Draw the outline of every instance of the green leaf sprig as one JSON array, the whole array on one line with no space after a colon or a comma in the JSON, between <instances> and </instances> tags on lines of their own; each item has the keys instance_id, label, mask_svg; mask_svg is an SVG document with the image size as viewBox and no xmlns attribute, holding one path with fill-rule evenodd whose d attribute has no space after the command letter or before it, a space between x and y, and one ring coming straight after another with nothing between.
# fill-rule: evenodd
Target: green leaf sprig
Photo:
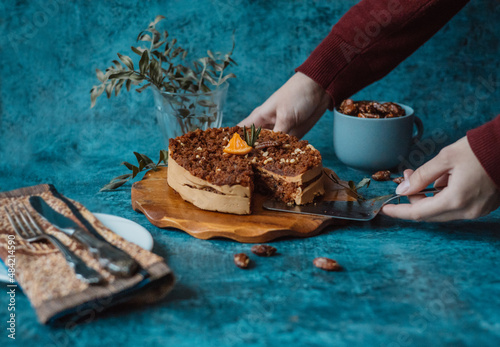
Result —
<instances>
[{"instance_id":1,"label":"green leaf sprig","mask_svg":"<svg viewBox=\"0 0 500 347\"><path fill-rule=\"evenodd\" d=\"M159 160L156 164L148 157L146 155L135 152L133 152L138 162L138 166L131 164L127 162L120 163L126 167L133 172L131 173L121 175L114 178L108 183L99 190L102 191L108 191L113 190L123 185L130 180L134 178L141 172L145 170L152 170L156 171L159 167L167 165L168 155L168 150L160 150L160 156Z\"/></svg>"},{"instance_id":2,"label":"green leaf sprig","mask_svg":"<svg viewBox=\"0 0 500 347\"><path fill-rule=\"evenodd\" d=\"M347 186L340 181L336 176L330 173L330 174L325 171L324 171L327 177L333 181L335 183L339 185L353 193L357 200L366 200L362 195L358 193L358 190L364 187L368 188L370 184L371 180L370 178L364 178L359 182L356 185L354 181L350 180Z\"/></svg>"},{"instance_id":3,"label":"green leaf sprig","mask_svg":"<svg viewBox=\"0 0 500 347\"><path fill-rule=\"evenodd\" d=\"M226 53L207 51L207 56L196 60L189 64L184 62L189 52L177 44L177 39L168 39L169 35L167 31L160 32L156 29L156 25L166 18L160 15L155 18L146 29L139 33L136 41L149 42L149 47L131 47L132 51L141 57L136 70L133 61L129 56L118 53L119 60L113 60L111 65L104 72L96 68L96 75L101 84L92 87L90 92L91 102L91 109L95 105L97 98L106 92L108 99L114 93L117 97L124 85L129 92L132 85L144 84L135 90L141 92L152 85L156 86L161 91L176 93L188 93L207 92L216 89L230 78L236 77L233 73L225 74L226 68L237 63L231 58L235 46L234 33L232 39L233 43L231 51ZM209 103L205 100L200 100L200 106L213 107L213 103Z\"/></svg>"},{"instance_id":4,"label":"green leaf sprig","mask_svg":"<svg viewBox=\"0 0 500 347\"><path fill-rule=\"evenodd\" d=\"M254 124L252 124L250 128L250 135L248 132L246 127L245 126L243 127L244 139L248 146L253 147L255 146L255 143L261 131L261 127L260 127L257 129L256 129Z\"/></svg>"}]
</instances>

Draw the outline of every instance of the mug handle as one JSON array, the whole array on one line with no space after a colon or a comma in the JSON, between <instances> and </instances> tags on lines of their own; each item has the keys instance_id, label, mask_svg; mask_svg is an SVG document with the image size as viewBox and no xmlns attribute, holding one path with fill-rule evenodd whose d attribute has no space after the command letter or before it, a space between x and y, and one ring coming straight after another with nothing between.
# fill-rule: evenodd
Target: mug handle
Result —
<instances>
[{"instance_id":1,"label":"mug handle","mask_svg":"<svg viewBox=\"0 0 500 347\"><path fill-rule=\"evenodd\" d=\"M414 123L416 126L416 134L415 132L412 139L413 143L414 143L418 142L421 138L423 134L424 130L423 122L422 121L419 117L415 116L414 117Z\"/></svg>"}]
</instances>

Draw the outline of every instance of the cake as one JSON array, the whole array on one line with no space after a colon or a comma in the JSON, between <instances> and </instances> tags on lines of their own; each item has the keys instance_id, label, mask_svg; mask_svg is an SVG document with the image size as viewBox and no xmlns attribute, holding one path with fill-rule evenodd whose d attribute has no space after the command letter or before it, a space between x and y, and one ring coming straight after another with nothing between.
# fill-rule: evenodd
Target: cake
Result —
<instances>
[{"instance_id":1,"label":"cake","mask_svg":"<svg viewBox=\"0 0 500 347\"><path fill-rule=\"evenodd\" d=\"M238 214L251 214L252 194L256 191L287 203L300 205L312 202L315 197L324 194L321 154L308 142L286 134L263 129L250 151L242 156L223 152L236 132L241 138L245 138L242 127L227 127L193 131L169 140L168 174L167 183L185 200L204 210Z\"/></svg>"}]
</instances>

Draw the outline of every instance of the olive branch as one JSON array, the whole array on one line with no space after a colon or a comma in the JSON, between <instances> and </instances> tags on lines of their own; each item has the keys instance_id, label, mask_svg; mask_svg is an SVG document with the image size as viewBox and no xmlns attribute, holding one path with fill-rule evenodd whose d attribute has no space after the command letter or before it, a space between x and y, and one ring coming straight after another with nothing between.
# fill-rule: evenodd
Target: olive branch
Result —
<instances>
[{"instance_id":1,"label":"olive branch","mask_svg":"<svg viewBox=\"0 0 500 347\"><path fill-rule=\"evenodd\" d=\"M148 28L140 32L136 41L149 42L149 47L131 47L132 51L140 57L138 69L136 69L133 61L129 56L118 53L119 60L113 60L111 65L104 72L96 68L96 75L101 84L93 86L90 92L91 102L91 108L95 106L97 98L106 92L107 98L111 97L113 93L118 96L123 86L130 92L132 85L136 86L145 83L135 91L140 92L153 85L161 91L176 93L187 93L208 92L217 88L229 79L237 77L232 73L225 74L225 69L231 65L238 65L231 57L235 47L234 32L232 38L233 45L231 51L226 53L207 51L208 56L195 60L190 64L184 63L189 52L177 44L177 39L168 40L169 34L166 30L162 32L158 31L156 25L166 18L160 15L149 24ZM216 106L208 100L198 100L200 106L211 107ZM190 107L185 107L186 111Z\"/></svg>"},{"instance_id":2,"label":"olive branch","mask_svg":"<svg viewBox=\"0 0 500 347\"><path fill-rule=\"evenodd\" d=\"M108 191L113 190L123 185L127 182L133 179L141 172L145 170L158 170L158 167L166 166L168 158L168 150L160 150L159 159L156 164L148 157L146 155L135 152L133 152L138 162L138 166L132 164L128 162L122 162L121 165L123 165L133 172L131 173L125 174L118 176L114 178L108 183L101 188L100 191Z\"/></svg>"},{"instance_id":3,"label":"olive branch","mask_svg":"<svg viewBox=\"0 0 500 347\"><path fill-rule=\"evenodd\" d=\"M350 192L354 194L355 198L358 200L366 200L362 195L358 193L358 190L364 187L368 188L371 182L370 178L364 178L359 182L357 184L353 181L352 180L348 181L347 185L344 184L334 175L325 171L324 172L327 177L335 183L350 191Z\"/></svg>"}]
</instances>

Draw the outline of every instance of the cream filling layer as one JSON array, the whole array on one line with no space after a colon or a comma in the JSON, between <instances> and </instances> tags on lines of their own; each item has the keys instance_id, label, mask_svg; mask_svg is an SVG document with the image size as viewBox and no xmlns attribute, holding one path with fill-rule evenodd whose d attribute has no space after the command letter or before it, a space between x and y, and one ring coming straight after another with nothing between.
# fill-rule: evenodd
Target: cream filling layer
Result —
<instances>
[{"instance_id":1,"label":"cream filling layer","mask_svg":"<svg viewBox=\"0 0 500 347\"><path fill-rule=\"evenodd\" d=\"M280 176L262 168L258 168L262 176L268 176L272 177L275 181L280 182L284 185L289 184L294 184L298 183L298 187L292 195L295 204L300 205L306 204L312 202L316 196L324 195L324 182L322 168L322 164L320 166L310 170L318 173L319 170L319 174L315 176L310 180L306 181L305 180L299 181L295 180L291 180L286 176ZM302 176L306 176L305 174Z\"/></svg>"},{"instance_id":2,"label":"cream filling layer","mask_svg":"<svg viewBox=\"0 0 500 347\"><path fill-rule=\"evenodd\" d=\"M169 153L168 164L168 171L167 182L169 186L179 193L183 199L204 210L214 211L237 214L250 214L251 192L250 187L246 187L239 185L228 186L230 185L217 186L195 176L175 162ZM203 190L207 188L210 188L218 192Z\"/></svg>"},{"instance_id":3,"label":"cream filling layer","mask_svg":"<svg viewBox=\"0 0 500 347\"><path fill-rule=\"evenodd\" d=\"M295 202L297 205L301 205L309 203L313 201L316 196L323 195L325 193L324 188L324 184L323 179L324 175L321 175L318 179L307 186L303 190L301 186L297 190L295 198Z\"/></svg>"},{"instance_id":4,"label":"cream filling layer","mask_svg":"<svg viewBox=\"0 0 500 347\"><path fill-rule=\"evenodd\" d=\"M301 174L294 176L283 176L268 170L262 167L257 167L257 169L265 175L271 176L275 179L284 181L290 183L296 183L300 185L310 181L316 177L320 175L323 169L321 164Z\"/></svg>"}]
</instances>

